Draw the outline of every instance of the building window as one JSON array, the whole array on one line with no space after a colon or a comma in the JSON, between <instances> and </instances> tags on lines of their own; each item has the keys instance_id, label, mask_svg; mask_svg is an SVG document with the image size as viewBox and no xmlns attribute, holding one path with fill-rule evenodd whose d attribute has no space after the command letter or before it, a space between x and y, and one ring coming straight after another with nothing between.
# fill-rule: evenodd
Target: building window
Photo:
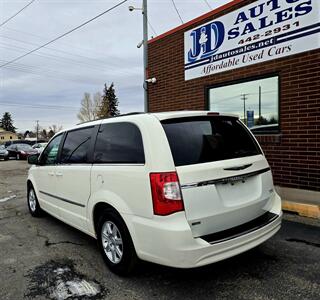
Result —
<instances>
[{"instance_id":1,"label":"building window","mask_svg":"<svg viewBox=\"0 0 320 300\"><path fill-rule=\"evenodd\" d=\"M277 76L265 78L222 85L210 88L208 95L209 97L208 102L209 110L224 113L234 114L238 115L243 122L255 133L270 133L279 131L279 77Z\"/></svg>"},{"instance_id":2,"label":"building window","mask_svg":"<svg viewBox=\"0 0 320 300\"><path fill-rule=\"evenodd\" d=\"M10 141L12 138L12 136L10 136Z\"/></svg>"}]
</instances>

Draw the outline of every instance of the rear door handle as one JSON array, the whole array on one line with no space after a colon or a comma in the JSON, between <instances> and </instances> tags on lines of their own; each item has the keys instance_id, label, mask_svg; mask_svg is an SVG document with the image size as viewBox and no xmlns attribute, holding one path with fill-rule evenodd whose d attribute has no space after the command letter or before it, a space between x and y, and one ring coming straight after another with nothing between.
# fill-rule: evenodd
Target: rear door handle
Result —
<instances>
[{"instance_id":1,"label":"rear door handle","mask_svg":"<svg viewBox=\"0 0 320 300\"><path fill-rule=\"evenodd\" d=\"M238 166L227 168L226 168L223 170L230 171L238 171L246 169L252 166L252 164L248 164L246 165Z\"/></svg>"},{"instance_id":2,"label":"rear door handle","mask_svg":"<svg viewBox=\"0 0 320 300\"><path fill-rule=\"evenodd\" d=\"M54 172L48 172L49 177L50 176L54 176L55 175Z\"/></svg>"},{"instance_id":3,"label":"rear door handle","mask_svg":"<svg viewBox=\"0 0 320 300\"><path fill-rule=\"evenodd\" d=\"M56 176L58 177L62 177L64 175L60 172L56 172Z\"/></svg>"}]
</instances>

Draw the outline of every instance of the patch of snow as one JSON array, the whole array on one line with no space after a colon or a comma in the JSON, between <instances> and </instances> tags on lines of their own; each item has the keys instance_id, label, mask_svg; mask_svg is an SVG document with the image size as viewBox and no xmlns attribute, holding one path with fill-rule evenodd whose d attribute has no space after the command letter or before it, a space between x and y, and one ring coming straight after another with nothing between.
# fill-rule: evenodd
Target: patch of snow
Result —
<instances>
[{"instance_id":1,"label":"patch of snow","mask_svg":"<svg viewBox=\"0 0 320 300\"><path fill-rule=\"evenodd\" d=\"M56 286L52 289L50 296L51 299L62 300L64 300L70 298L82 297L84 296L91 297L96 296L99 292L100 294L100 289L99 285L93 282L89 282L83 279L82 280L80 279L72 280L64 282L64 281L60 279L56 282Z\"/></svg>"},{"instance_id":2,"label":"patch of snow","mask_svg":"<svg viewBox=\"0 0 320 300\"><path fill-rule=\"evenodd\" d=\"M2 203L8 201L17 197L16 195L14 195L0 199L0 203Z\"/></svg>"}]
</instances>

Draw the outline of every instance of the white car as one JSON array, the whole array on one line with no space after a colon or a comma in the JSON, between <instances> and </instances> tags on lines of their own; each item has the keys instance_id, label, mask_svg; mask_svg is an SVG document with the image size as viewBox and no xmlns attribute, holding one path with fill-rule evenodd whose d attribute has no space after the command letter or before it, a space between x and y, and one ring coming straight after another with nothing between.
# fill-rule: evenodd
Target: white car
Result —
<instances>
[{"instance_id":1,"label":"white car","mask_svg":"<svg viewBox=\"0 0 320 300\"><path fill-rule=\"evenodd\" d=\"M38 151L39 154L42 152L45 147L46 147L47 143L37 143L33 145L32 148Z\"/></svg>"},{"instance_id":2,"label":"white car","mask_svg":"<svg viewBox=\"0 0 320 300\"><path fill-rule=\"evenodd\" d=\"M112 271L118 274L126 274L132 270L138 259L179 268L193 268L213 263L233 256L253 248L272 237L280 228L282 215L280 198L275 191L269 165L257 141L249 130L237 117L215 113L182 111L150 114L135 114L86 123L55 135L40 156L31 156L28 162L35 165L30 168L27 182L29 210L33 216L40 216L43 210L70 225L98 239L100 249L106 263Z\"/></svg>"}]
</instances>

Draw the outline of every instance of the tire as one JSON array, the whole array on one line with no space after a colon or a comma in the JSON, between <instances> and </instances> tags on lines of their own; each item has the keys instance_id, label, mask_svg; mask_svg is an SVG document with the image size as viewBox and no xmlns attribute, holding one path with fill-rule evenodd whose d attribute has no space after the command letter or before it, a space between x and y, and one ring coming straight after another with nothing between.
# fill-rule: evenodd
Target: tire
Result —
<instances>
[{"instance_id":1,"label":"tire","mask_svg":"<svg viewBox=\"0 0 320 300\"><path fill-rule=\"evenodd\" d=\"M107 209L102 214L99 219L97 229L98 243L99 249L108 268L114 273L121 276L127 276L133 271L138 262L138 258L128 229L121 217L115 210Z\"/></svg>"},{"instance_id":2,"label":"tire","mask_svg":"<svg viewBox=\"0 0 320 300\"><path fill-rule=\"evenodd\" d=\"M32 185L28 188L28 190L27 201L30 214L34 217L39 217L43 216L43 211L40 206L34 189Z\"/></svg>"}]
</instances>

